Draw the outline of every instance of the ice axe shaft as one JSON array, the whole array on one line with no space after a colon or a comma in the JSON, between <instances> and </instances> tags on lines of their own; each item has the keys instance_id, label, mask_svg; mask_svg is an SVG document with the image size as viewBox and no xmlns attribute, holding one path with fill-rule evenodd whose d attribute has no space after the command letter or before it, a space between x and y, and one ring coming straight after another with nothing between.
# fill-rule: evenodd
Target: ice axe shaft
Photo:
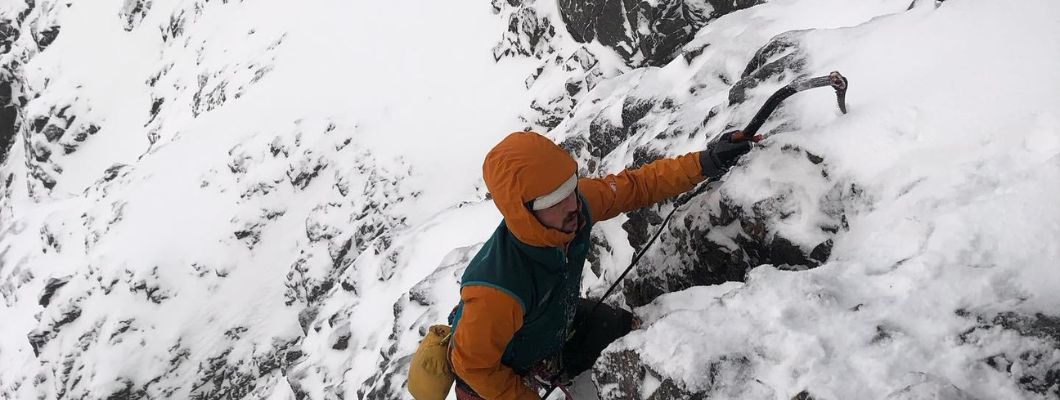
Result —
<instances>
[{"instance_id":1,"label":"ice axe shaft","mask_svg":"<svg viewBox=\"0 0 1060 400\"><path fill-rule=\"evenodd\" d=\"M756 136L757 132L782 101L794 94L809 89L827 86L833 87L836 92L838 107L842 113L847 114L845 99L848 82L847 78L837 71L833 71L829 75L809 78L798 79L781 88L771 95L745 128L733 135L733 141L751 140L757 141L761 138Z\"/></svg>"},{"instance_id":2,"label":"ice axe shaft","mask_svg":"<svg viewBox=\"0 0 1060 400\"><path fill-rule=\"evenodd\" d=\"M845 96L848 85L847 79L837 71L833 71L829 75L795 80L772 94L744 129L732 135L731 140L735 142L746 140L759 141L761 137L757 132L782 101L794 94L809 89L828 86L835 88L839 109L844 114L848 113L845 102ZM650 240L635 254L629 265L601 297L595 303L588 313L591 314L608 298L658 238L676 211L694 197L702 193L708 188L708 184L702 184L695 190L684 194L675 201L674 206ZM557 388L562 388L569 400L570 395L560 384L553 384L546 392L542 398L546 398ZM558 373L549 378L549 382L555 382L560 375ZM570 334L580 328L580 323L573 327Z\"/></svg>"}]
</instances>

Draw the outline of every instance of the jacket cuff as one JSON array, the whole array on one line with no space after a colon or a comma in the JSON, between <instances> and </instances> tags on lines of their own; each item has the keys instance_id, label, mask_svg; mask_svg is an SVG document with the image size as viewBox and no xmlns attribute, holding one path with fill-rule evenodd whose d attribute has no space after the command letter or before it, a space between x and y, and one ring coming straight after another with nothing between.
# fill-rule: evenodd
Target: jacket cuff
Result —
<instances>
[{"instance_id":1,"label":"jacket cuff","mask_svg":"<svg viewBox=\"0 0 1060 400\"><path fill-rule=\"evenodd\" d=\"M720 162L712 157L711 151L707 150L699 152L699 159L701 166L702 175L707 179L715 180L717 179L726 172L726 170L719 168Z\"/></svg>"}]
</instances>

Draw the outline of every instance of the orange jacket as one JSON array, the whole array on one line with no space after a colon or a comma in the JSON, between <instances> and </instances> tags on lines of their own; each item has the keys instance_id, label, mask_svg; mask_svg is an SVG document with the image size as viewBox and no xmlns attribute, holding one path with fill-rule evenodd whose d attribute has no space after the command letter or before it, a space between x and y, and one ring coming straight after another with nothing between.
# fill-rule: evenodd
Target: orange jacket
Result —
<instances>
[{"instance_id":1,"label":"orange jacket","mask_svg":"<svg viewBox=\"0 0 1060 400\"><path fill-rule=\"evenodd\" d=\"M484 177L509 230L524 243L539 246L561 247L573 236L540 225L524 205L529 200L551 191L576 170L576 164L568 154L548 139L535 133L518 132L509 136L490 152L484 166ZM451 355L454 371L484 399L539 399L538 395L523 384L520 377L500 361L511 339L523 324L523 306L514 298L500 289L486 286L468 286L461 289L462 317L454 335L454 345ZM698 153L691 153L672 159L658 160L640 168L601 178L582 178L578 180L578 189L589 207L594 222L610 219L624 212L648 206L691 189L704 179Z\"/></svg>"}]
</instances>

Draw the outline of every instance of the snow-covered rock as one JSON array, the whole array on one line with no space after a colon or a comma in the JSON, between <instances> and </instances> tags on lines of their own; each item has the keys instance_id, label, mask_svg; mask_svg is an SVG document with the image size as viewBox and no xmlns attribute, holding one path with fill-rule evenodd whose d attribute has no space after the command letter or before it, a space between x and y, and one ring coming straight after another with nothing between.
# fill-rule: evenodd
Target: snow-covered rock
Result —
<instances>
[{"instance_id":1,"label":"snow-covered rock","mask_svg":"<svg viewBox=\"0 0 1060 400\"><path fill-rule=\"evenodd\" d=\"M782 0L760 1L494 0L490 4L154 0L14 0L0 6L0 398L404 399L409 359L425 329L444 320L457 302L460 273L501 219L479 179L484 152L510 131L527 128L546 132L579 160L582 175L598 176L701 149L720 133L743 127L770 93L796 78L840 71L850 79L849 114L841 114L829 89L791 97L762 128L766 139L710 190L679 207L667 227L660 224L675 206L672 200L598 224L581 292L600 297L658 228L663 233L609 303L634 310L643 325L608 349L592 371L575 380L575 398L908 399L1058 398L1060 388L1060 245L1060 191L1060 34L1055 1Z\"/></svg>"}]
</instances>

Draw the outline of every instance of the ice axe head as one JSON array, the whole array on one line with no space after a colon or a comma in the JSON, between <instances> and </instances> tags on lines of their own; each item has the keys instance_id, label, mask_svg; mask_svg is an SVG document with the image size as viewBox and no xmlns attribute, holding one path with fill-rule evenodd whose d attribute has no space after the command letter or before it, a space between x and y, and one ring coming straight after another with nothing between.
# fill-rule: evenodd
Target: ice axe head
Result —
<instances>
[{"instance_id":1,"label":"ice axe head","mask_svg":"<svg viewBox=\"0 0 1060 400\"><path fill-rule=\"evenodd\" d=\"M731 138L731 142L735 143L749 140L755 143L760 142L764 138L762 134L757 134L753 136L748 135L743 131L736 131Z\"/></svg>"}]
</instances>

